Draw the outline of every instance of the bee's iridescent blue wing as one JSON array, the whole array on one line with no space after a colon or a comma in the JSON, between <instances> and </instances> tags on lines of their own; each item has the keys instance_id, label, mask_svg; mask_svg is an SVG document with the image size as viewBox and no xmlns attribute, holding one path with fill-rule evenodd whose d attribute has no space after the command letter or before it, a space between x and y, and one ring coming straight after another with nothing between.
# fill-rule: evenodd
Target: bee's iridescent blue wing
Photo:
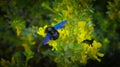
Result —
<instances>
[{"instance_id":1,"label":"bee's iridescent blue wing","mask_svg":"<svg viewBox=\"0 0 120 67\"><path fill-rule=\"evenodd\" d=\"M61 29L65 24L66 24L67 20L65 20L59 23L54 26L55 30Z\"/></svg>"},{"instance_id":2,"label":"bee's iridescent blue wing","mask_svg":"<svg viewBox=\"0 0 120 67\"><path fill-rule=\"evenodd\" d=\"M44 45L48 44L49 39L50 41L51 35L52 34L47 33L45 39L44 37L43 43Z\"/></svg>"}]
</instances>

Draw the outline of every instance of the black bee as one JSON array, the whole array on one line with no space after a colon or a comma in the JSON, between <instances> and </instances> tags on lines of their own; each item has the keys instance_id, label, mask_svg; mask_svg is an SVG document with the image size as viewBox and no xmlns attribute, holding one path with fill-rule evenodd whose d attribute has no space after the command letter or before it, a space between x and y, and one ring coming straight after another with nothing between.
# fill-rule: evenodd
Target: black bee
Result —
<instances>
[{"instance_id":1,"label":"black bee","mask_svg":"<svg viewBox=\"0 0 120 67\"><path fill-rule=\"evenodd\" d=\"M45 29L45 33L47 33L51 34L51 38L49 38L55 40L58 39L59 35L59 32L58 31L53 28L55 27L50 27L52 26L48 27Z\"/></svg>"},{"instance_id":2,"label":"black bee","mask_svg":"<svg viewBox=\"0 0 120 67\"><path fill-rule=\"evenodd\" d=\"M59 35L59 32L56 30L60 29L66 24L67 20L65 20L57 24L53 27L52 26L48 27L45 29L45 33L47 33L45 39L44 37L43 43L44 45L48 44L48 41L52 39L54 40L58 39Z\"/></svg>"}]
</instances>

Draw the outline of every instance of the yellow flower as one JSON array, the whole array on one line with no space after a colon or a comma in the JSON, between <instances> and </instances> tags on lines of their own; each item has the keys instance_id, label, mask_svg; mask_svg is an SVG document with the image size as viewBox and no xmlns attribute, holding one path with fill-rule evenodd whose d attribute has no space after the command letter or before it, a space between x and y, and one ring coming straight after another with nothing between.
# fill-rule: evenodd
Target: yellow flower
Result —
<instances>
[{"instance_id":1,"label":"yellow flower","mask_svg":"<svg viewBox=\"0 0 120 67\"><path fill-rule=\"evenodd\" d=\"M16 26L16 30L17 36L21 36L20 35L22 31L22 29L20 27Z\"/></svg>"},{"instance_id":2,"label":"yellow flower","mask_svg":"<svg viewBox=\"0 0 120 67\"><path fill-rule=\"evenodd\" d=\"M81 58L80 63L86 64L87 62L87 55L83 54L85 55L81 55Z\"/></svg>"},{"instance_id":3,"label":"yellow flower","mask_svg":"<svg viewBox=\"0 0 120 67\"><path fill-rule=\"evenodd\" d=\"M93 58L100 62L101 62L101 58L100 60L96 55L93 55Z\"/></svg>"},{"instance_id":4,"label":"yellow flower","mask_svg":"<svg viewBox=\"0 0 120 67\"><path fill-rule=\"evenodd\" d=\"M101 46L102 45L98 42L94 40L92 44L92 46L89 46L88 51L89 56L95 59L100 62L102 61L97 57L100 56L98 57L103 57L105 55L102 53L98 52L98 50Z\"/></svg>"},{"instance_id":5,"label":"yellow flower","mask_svg":"<svg viewBox=\"0 0 120 67\"><path fill-rule=\"evenodd\" d=\"M57 42L53 40L50 40L49 43L50 46L53 46L52 50L58 50L57 46Z\"/></svg>"},{"instance_id":6,"label":"yellow flower","mask_svg":"<svg viewBox=\"0 0 120 67\"><path fill-rule=\"evenodd\" d=\"M38 34L44 37L45 37L46 33L45 35L45 32L44 32L47 26L46 24L43 28L41 27L40 26L37 32Z\"/></svg>"},{"instance_id":7,"label":"yellow flower","mask_svg":"<svg viewBox=\"0 0 120 67\"><path fill-rule=\"evenodd\" d=\"M101 47L102 45L98 42L94 40L92 44L93 48L95 48L96 49Z\"/></svg>"},{"instance_id":8,"label":"yellow flower","mask_svg":"<svg viewBox=\"0 0 120 67\"><path fill-rule=\"evenodd\" d=\"M79 30L84 30L84 27L86 27L85 24L86 26L86 21L81 21L77 22L78 24L77 23L78 27Z\"/></svg>"},{"instance_id":9,"label":"yellow flower","mask_svg":"<svg viewBox=\"0 0 120 67\"><path fill-rule=\"evenodd\" d=\"M58 31L60 34L59 38L62 40L65 40L69 34L69 31L65 29L61 29L63 30L58 30Z\"/></svg>"},{"instance_id":10,"label":"yellow flower","mask_svg":"<svg viewBox=\"0 0 120 67\"><path fill-rule=\"evenodd\" d=\"M105 55L103 53L99 53L99 52L96 54L100 57L103 57Z\"/></svg>"},{"instance_id":11,"label":"yellow flower","mask_svg":"<svg viewBox=\"0 0 120 67\"><path fill-rule=\"evenodd\" d=\"M74 62L78 60L76 56L72 56L71 59L73 62Z\"/></svg>"}]
</instances>

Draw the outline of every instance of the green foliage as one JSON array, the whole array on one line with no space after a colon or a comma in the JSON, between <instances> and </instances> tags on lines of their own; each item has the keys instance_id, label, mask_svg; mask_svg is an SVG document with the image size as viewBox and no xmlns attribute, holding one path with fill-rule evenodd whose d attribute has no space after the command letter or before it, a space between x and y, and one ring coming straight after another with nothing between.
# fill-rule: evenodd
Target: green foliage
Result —
<instances>
[{"instance_id":1,"label":"green foliage","mask_svg":"<svg viewBox=\"0 0 120 67\"><path fill-rule=\"evenodd\" d=\"M114 1L108 0L103 1L95 0L52 0L54 1L48 0L32 0L34 1L28 0L1 0L0 3L0 67L34 67L39 65L43 67L47 67L45 66L48 65L52 67L54 66L61 67L78 67L89 64L88 60L96 60L100 63L104 62L104 59L101 60L101 58L111 54L113 55L111 47L118 50L118 54L119 53L120 47L120 33L120 8L119 3L120 5L120 0L112 0ZM63 28L57 31L60 33L60 37L56 40L51 40L49 41L49 45L44 46L42 43L43 39L44 38L46 34L44 32L45 28L50 25L54 26L56 24L62 21L64 20L68 20L68 21L64 28ZM105 4L106 8L102 6Z\"/></svg>"},{"instance_id":2,"label":"green foliage","mask_svg":"<svg viewBox=\"0 0 120 67\"><path fill-rule=\"evenodd\" d=\"M94 31L98 33L95 34L95 37L99 37L96 39L100 40L103 44L103 52L105 49L105 53L106 51L110 46L111 44L113 46L114 44L114 47L119 47L120 46L119 43L119 35L120 37L119 32L120 25L119 22L120 24L119 15L119 10L120 10L118 5L120 2L119 0L115 0L111 1L107 1L107 5L108 4L106 9L108 10L104 13L106 13L104 16L103 12L97 12L93 15L94 19L93 18L94 23L98 26L95 27L96 30Z\"/></svg>"},{"instance_id":3,"label":"green foliage","mask_svg":"<svg viewBox=\"0 0 120 67\"><path fill-rule=\"evenodd\" d=\"M87 7L92 5L87 4L87 2L84 3L87 5L83 6L78 3L83 3L85 2L74 1L70 1L64 0L61 2L52 4L56 7L51 8L45 3L42 4L42 6L51 11L54 12L53 17L53 21L56 22L60 22L60 20L64 20L67 19L68 21L68 22L65 27L61 30L58 30L58 31L60 34L60 36L58 40L52 40L49 42L50 46L54 47L51 49L54 50L54 58L56 63L57 61L58 66L64 66L68 67L73 66L79 66L79 63L86 64L88 59L95 59L99 61L100 62L101 60L96 56L102 57L105 55L101 53L100 54L99 50L102 45L98 42L95 40L90 44L82 42L85 40L92 40L92 36L94 32L92 31L94 30L92 21L92 17L89 15L93 12L91 7ZM44 28L40 27L38 31L38 34L43 35L41 36L45 37L44 32L46 25ZM53 26L56 24L52 24ZM70 4L75 3L72 5ZM90 3L89 1L88 3ZM77 9L74 9L75 8ZM58 17L59 16L61 17Z\"/></svg>"}]
</instances>

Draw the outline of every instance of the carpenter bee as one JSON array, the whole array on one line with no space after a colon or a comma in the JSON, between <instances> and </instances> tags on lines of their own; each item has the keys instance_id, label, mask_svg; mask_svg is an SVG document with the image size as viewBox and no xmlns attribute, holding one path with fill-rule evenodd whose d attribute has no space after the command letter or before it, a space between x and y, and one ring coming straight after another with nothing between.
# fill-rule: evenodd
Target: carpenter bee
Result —
<instances>
[{"instance_id":1,"label":"carpenter bee","mask_svg":"<svg viewBox=\"0 0 120 67\"><path fill-rule=\"evenodd\" d=\"M49 40L54 40L58 39L59 35L59 32L57 30L62 28L63 27L64 27L67 22L67 20L65 20L55 25L54 27L52 26L47 27L45 30L46 35L43 41L44 46L45 45L48 44Z\"/></svg>"}]
</instances>

